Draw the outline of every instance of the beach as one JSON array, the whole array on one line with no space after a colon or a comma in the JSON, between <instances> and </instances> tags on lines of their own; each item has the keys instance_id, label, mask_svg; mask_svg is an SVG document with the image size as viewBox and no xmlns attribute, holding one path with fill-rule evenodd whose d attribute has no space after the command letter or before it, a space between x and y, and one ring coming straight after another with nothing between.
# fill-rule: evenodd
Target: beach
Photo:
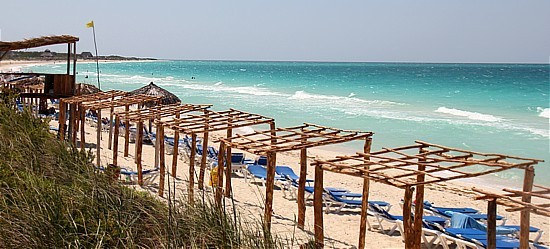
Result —
<instances>
[{"instance_id":1,"label":"beach","mask_svg":"<svg viewBox=\"0 0 550 249\"><path fill-rule=\"evenodd\" d=\"M387 115L386 106L406 111L412 104L403 100L386 99L381 97L368 101L350 93L347 97L299 91L288 93L273 90L261 85L252 87L248 86L235 86L229 81L221 82L209 79L203 79L202 74L186 74L186 78L198 75L203 82L198 82L169 75L164 72L149 73L151 69L139 70L138 74L123 75L125 63L117 63L117 67L110 68L105 65L106 90L111 89L131 90L153 81L179 95L184 102L199 103L215 103L214 108L236 107L248 110L260 103L254 101L265 101L265 112L270 107L280 127L295 124L296 120L308 121L316 115L325 115L315 108L324 108L330 113L334 106L328 109L322 103L339 103L351 113L346 113L352 116L358 115L358 103L367 105L378 110L381 115ZM486 201L475 201L471 188L475 186L488 190L499 191L502 186L513 187L518 185L517 179L503 182L501 178L492 178L496 184L489 184L490 181L481 181L473 180L432 185L426 187L425 199L439 206L448 206L473 207L485 213L487 206ZM313 238L313 208L310 201L307 206L305 231L301 231L295 225L297 217L297 201L285 198L282 190L276 190L274 194L273 211L273 227L275 235L290 239L295 238L297 245ZM357 245L358 237L360 213L358 209L345 209L341 212L324 214L326 246L334 248L353 248ZM241 173L236 173L233 179L233 200L226 199L225 204L230 211L233 204L245 221L256 223L261 221L265 196L265 187L245 181ZM389 213L396 215L403 214L399 204L403 197L403 190L372 182L369 199L389 202L393 205ZM391 237L375 229L367 232L366 240L367 248L404 248L402 237L397 233ZM330 159L343 154L353 154L359 147L357 143L349 145L320 147L308 150L308 164L315 159ZM356 193L361 193L363 184L363 179L333 173L325 172L325 186L344 188ZM469 123L465 127L475 127L474 134L455 134L460 137L479 135L485 127L480 122L498 122L499 115L481 116L470 112L465 114ZM176 195L185 195L189 177L188 161L179 159L176 183ZM403 131L404 127L397 127L383 119L381 124L390 126L386 129L375 129L374 141L378 148L402 142L386 138L387 130ZM299 169L299 150L277 154L277 165L288 165L297 173ZM130 156L126 158L122 157L123 146L119 146L119 165L136 171L134 160L134 144L130 143ZM143 157L144 170L154 168L154 146L144 144ZM107 133L103 132L101 158L102 166L112 162L112 151L107 149ZM531 225L548 231L550 219L532 214ZM271 98L278 98L288 102L293 101L304 115L298 117L294 109L283 111L276 99ZM89 149L94 153L96 137L95 128L86 126L86 142L91 144ZM509 213L499 207L499 214L507 218L506 224L519 224L519 213ZM89 81L95 80L94 73L83 64L80 68L79 78L89 74ZM510 148L494 145L475 149L489 152L499 152ZM154 185L145 187L131 186L155 195L159 187ZM233 67L237 74L251 72L250 66L239 65ZM48 67L53 70L62 70L62 65L37 64L36 68ZM437 108L435 113L461 113L449 108ZM514 136L524 136L516 126L509 129L507 125L502 133L516 128ZM172 163L172 156L166 156L166 163L168 172ZM546 233L540 240L548 246L550 236ZM216 147L215 138L223 134L212 134L210 145ZM436 122L436 129L444 130L450 127ZM313 178L314 168L308 165L308 178ZM539 113L533 111L533 120L540 120ZM465 142L455 138L456 144L460 145ZM255 159L256 155L246 154L247 158ZM376 223L373 217L368 217L371 224ZM211 190L207 186L205 194L211 194ZM466 128L462 127L454 129L464 132ZM432 141L443 138L430 136ZM538 138L536 134L530 133L526 135ZM159 62L145 62L150 66ZM483 136L472 141L481 142ZM102 117L108 117L108 112L103 112ZM393 225L385 223L386 229ZM409 138L415 134L404 134ZM164 189L168 192L168 181ZM131 66L136 67L143 64L139 63ZM209 182L206 174L205 185ZM120 145L125 140L121 136ZM340 126L339 128L358 128ZM3 70L7 68L3 61ZM56 126L55 120L50 124ZM404 122L401 118L396 122ZM195 167L197 173L199 168Z\"/></svg>"},{"instance_id":2,"label":"beach","mask_svg":"<svg viewBox=\"0 0 550 249\"><path fill-rule=\"evenodd\" d=\"M285 198L282 190L276 189L274 193L273 212L273 232L277 236L294 241L294 248L298 248L297 244L305 243L309 239L313 239L313 208L310 200L307 205L305 229L301 230L296 227L297 205L295 200ZM232 210L233 202L237 211L244 221L253 224L261 224L265 194L265 188L259 184L245 181L241 173L235 173L232 179L233 199L224 199L225 210ZM328 248L355 248L358 242L360 210L344 208L341 212L324 214L325 226L325 243ZM465 185L458 182L451 182L443 184L427 185L424 197L435 205L447 206L473 207L485 213L487 206L486 201L475 201L471 187L475 186L490 190L487 186L473 185ZM378 183L372 182L369 200L377 200L386 201L392 204L390 212L395 215L401 215L401 209L399 204L403 197L403 190ZM188 183L189 162L180 157L178 161L177 178L173 179L167 175L164 197L159 199L165 200L169 190L179 198L187 194ZM366 242L367 248L404 248L401 236L397 233L390 236L376 229L367 231ZM361 178L326 172L324 177L325 186L344 188L356 193L361 193L363 181ZM136 170L135 159L135 143L129 143L129 157L123 157L124 137L120 136L119 140L118 163L120 167ZM277 165L289 165L295 172L299 172L299 150L277 154ZM329 159L341 154L333 150L325 150L321 147L308 150L308 164L315 159ZM101 164L105 165L112 162L113 152L108 149L108 132L102 132L101 151ZM150 145L143 145L143 170L154 169L154 147ZM96 128L86 125L86 141L91 152L95 152ZM538 216L532 214L531 225L544 229L549 227L550 221L547 217ZM505 212L503 208L499 208L499 215L504 215L507 219L506 224L519 224L519 212L510 213ZM158 178L154 184L142 187L138 185L130 185L135 189L146 191L157 197L158 183ZM195 182L195 193L198 197L203 193L208 196L212 196L212 190L208 186L209 170L205 177L205 192L198 191L197 178ZM213 141L226 135L223 133L215 133L210 136L211 140L210 145L215 147L219 145ZM172 156L166 155L167 174L171 170ZM313 167L308 166L308 178L313 178L314 172ZM546 233L540 240L547 245L550 237ZM368 221L373 225L377 224L372 215ZM393 225L389 223L384 223L385 229L389 229ZM255 159L254 155L246 153L246 158ZM101 116L108 117L109 111L104 111ZM195 171L198 175L199 166L195 165ZM168 129L166 135L174 136ZM56 122L52 121L51 126L57 126ZM176 190L172 190L175 184Z\"/></svg>"}]
</instances>

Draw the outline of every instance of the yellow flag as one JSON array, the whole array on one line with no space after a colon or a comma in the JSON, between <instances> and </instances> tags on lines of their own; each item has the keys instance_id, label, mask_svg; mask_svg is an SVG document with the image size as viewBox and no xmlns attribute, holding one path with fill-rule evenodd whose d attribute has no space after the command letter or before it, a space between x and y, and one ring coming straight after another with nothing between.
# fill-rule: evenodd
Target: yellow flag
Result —
<instances>
[{"instance_id":1,"label":"yellow flag","mask_svg":"<svg viewBox=\"0 0 550 249\"><path fill-rule=\"evenodd\" d=\"M94 23L95 22L91 21L87 23L86 26L88 28L94 27Z\"/></svg>"}]
</instances>

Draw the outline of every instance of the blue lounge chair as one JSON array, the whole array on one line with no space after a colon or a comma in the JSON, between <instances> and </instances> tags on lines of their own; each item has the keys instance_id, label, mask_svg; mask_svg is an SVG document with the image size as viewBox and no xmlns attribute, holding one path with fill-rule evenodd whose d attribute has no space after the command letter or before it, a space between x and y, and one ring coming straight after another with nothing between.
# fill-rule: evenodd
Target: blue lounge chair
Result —
<instances>
[{"instance_id":1,"label":"blue lounge chair","mask_svg":"<svg viewBox=\"0 0 550 249\"><path fill-rule=\"evenodd\" d=\"M373 215L376 219L378 226L381 231L384 231L383 223L381 222L386 221L393 224L393 227L388 230L387 235L392 235L397 229L403 236L403 216L398 216L390 214L389 212L382 208L378 205L373 203L369 203L369 210L371 215ZM423 216L422 219L425 222L440 224L443 224L447 221L444 218L436 216ZM372 227L367 219L367 224L370 230Z\"/></svg>"},{"instance_id":2,"label":"blue lounge chair","mask_svg":"<svg viewBox=\"0 0 550 249\"><path fill-rule=\"evenodd\" d=\"M251 175L251 179L253 180L257 179L261 180L262 186L266 186L267 172L266 168L260 165L247 165L246 168L245 180L249 178ZM283 177L276 174L275 177L275 185L280 185L277 183L285 182L285 180Z\"/></svg>"},{"instance_id":3,"label":"blue lounge chair","mask_svg":"<svg viewBox=\"0 0 550 249\"><path fill-rule=\"evenodd\" d=\"M143 184L145 185L149 185L153 183L159 175L160 173L159 168L154 168L156 169L151 169L142 171L143 180ZM135 184L139 183L138 182L138 172L125 168L121 168L120 175L122 179L126 181Z\"/></svg>"},{"instance_id":4,"label":"blue lounge chair","mask_svg":"<svg viewBox=\"0 0 550 249\"><path fill-rule=\"evenodd\" d=\"M232 172L241 171L244 167L245 169L246 164L244 163L245 157L244 153L231 153L231 170Z\"/></svg>"},{"instance_id":5,"label":"blue lounge chair","mask_svg":"<svg viewBox=\"0 0 550 249\"><path fill-rule=\"evenodd\" d=\"M268 166L267 165L267 157L265 156L260 156L256 161L256 165Z\"/></svg>"},{"instance_id":6,"label":"blue lounge chair","mask_svg":"<svg viewBox=\"0 0 550 249\"><path fill-rule=\"evenodd\" d=\"M335 213L340 212L344 207L351 208L362 208L362 194L349 192L350 191L332 191L329 189L324 189L324 200L327 204L326 211L327 213L331 212L331 207L336 206ZM369 206L374 205L382 209L387 213L390 209L392 204L382 201L369 201Z\"/></svg>"}]
</instances>

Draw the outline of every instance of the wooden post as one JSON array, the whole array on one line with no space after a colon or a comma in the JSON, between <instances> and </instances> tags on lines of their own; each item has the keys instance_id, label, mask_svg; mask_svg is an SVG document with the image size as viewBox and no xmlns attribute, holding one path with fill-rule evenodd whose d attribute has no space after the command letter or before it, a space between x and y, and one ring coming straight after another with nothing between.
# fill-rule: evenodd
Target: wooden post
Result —
<instances>
[{"instance_id":1,"label":"wooden post","mask_svg":"<svg viewBox=\"0 0 550 249\"><path fill-rule=\"evenodd\" d=\"M164 138L162 137L161 139L159 132L160 134L160 129L159 125L157 125L156 130L156 137L154 145L155 151L155 164L154 162L155 167L159 167L159 161L160 153L165 153L159 151L160 143L162 143L164 142ZM149 130L149 133L152 133L152 130Z\"/></svg>"},{"instance_id":2,"label":"wooden post","mask_svg":"<svg viewBox=\"0 0 550 249\"><path fill-rule=\"evenodd\" d=\"M409 237L409 240L412 240L412 245L411 243L412 248L419 249L421 248L422 221L423 213L424 191L424 184L420 184L416 186L415 208L413 224L412 233L412 238ZM424 159L419 159L418 162L419 162L418 167L418 171L423 172L425 171ZM417 182L419 183L424 182L425 178L425 173L417 174ZM420 150L419 154L423 153Z\"/></svg>"},{"instance_id":3,"label":"wooden post","mask_svg":"<svg viewBox=\"0 0 550 249\"><path fill-rule=\"evenodd\" d=\"M305 189L307 174L307 149L305 148L300 150L300 174L298 182L298 194L297 198L298 208L298 228L304 229L306 208L305 201ZM302 143L305 143L306 137L303 134L301 138Z\"/></svg>"},{"instance_id":4,"label":"wooden post","mask_svg":"<svg viewBox=\"0 0 550 249\"><path fill-rule=\"evenodd\" d=\"M216 201L217 205L221 207L222 199L222 187L223 183L224 155L226 146L225 146L224 142L220 142L219 151L217 172L217 176L218 178L216 183L212 183L213 187L214 189L215 187ZM229 192L228 188L227 190L226 188L226 193ZM230 164L230 162L227 163Z\"/></svg>"},{"instance_id":5,"label":"wooden post","mask_svg":"<svg viewBox=\"0 0 550 249\"><path fill-rule=\"evenodd\" d=\"M97 110L97 126L96 149L97 165L95 166L99 167L101 166L100 161L100 153L101 145L100 147L101 141L101 124L102 126L101 117L101 110Z\"/></svg>"},{"instance_id":6,"label":"wooden post","mask_svg":"<svg viewBox=\"0 0 550 249\"><path fill-rule=\"evenodd\" d=\"M171 171L172 177L176 177L177 173L176 174L178 161L179 145L179 131L180 130L176 129L173 131L175 132L174 139L173 152L172 169ZM179 112L175 115L176 125L177 126L180 124L176 121L180 119L180 114Z\"/></svg>"},{"instance_id":7,"label":"wooden post","mask_svg":"<svg viewBox=\"0 0 550 249\"><path fill-rule=\"evenodd\" d=\"M74 134L75 113L75 104L70 104L69 107L69 120L68 135L69 139L73 144L75 143Z\"/></svg>"},{"instance_id":8,"label":"wooden post","mask_svg":"<svg viewBox=\"0 0 550 249\"><path fill-rule=\"evenodd\" d=\"M314 191L314 224L315 242L316 248L324 248L324 236L323 211L323 170L319 164L315 168Z\"/></svg>"},{"instance_id":9,"label":"wooden post","mask_svg":"<svg viewBox=\"0 0 550 249\"><path fill-rule=\"evenodd\" d=\"M370 186L370 181L368 173L363 180L362 204L361 209L361 216L359 234L359 238L358 249L365 249L365 240L367 228L367 220L369 203L368 202L369 198ZM363 151L365 154L369 154L371 151L372 142L372 138L368 137L365 141ZM371 167L367 164L363 167L367 170ZM370 160L370 156L364 156L365 160Z\"/></svg>"},{"instance_id":10,"label":"wooden post","mask_svg":"<svg viewBox=\"0 0 550 249\"><path fill-rule=\"evenodd\" d=\"M487 249L496 249L496 225L497 207L496 198L493 198L488 201L487 214L488 212L487 229Z\"/></svg>"},{"instance_id":11,"label":"wooden post","mask_svg":"<svg viewBox=\"0 0 550 249\"><path fill-rule=\"evenodd\" d=\"M274 185L275 175L276 157L276 153L271 151L267 153L267 171L266 188L265 211L264 215L265 219L265 229L269 232L271 228L271 224L273 197Z\"/></svg>"},{"instance_id":12,"label":"wooden post","mask_svg":"<svg viewBox=\"0 0 550 249\"><path fill-rule=\"evenodd\" d=\"M114 124L113 123L113 117L114 107L112 107L110 108L109 125L109 134L108 149L112 149L112 147L113 131L114 125L118 128L118 123Z\"/></svg>"},{"instance_id":13,"label":"wooden post","mask_svg":"<svg viewBox=\"0 0 550 249\"><path fill-rule=\"evenodd\" d=\"M405 189L404 199L403 210L403 219L405 244L405 248L408 249L417 249L415 248L414 247L414 238L411 237L415 235L412 231L412 221L411 216L412 202L413 189L409 186L406 186Z\"/></svg>"},{"instance_id":14,"label":"wooden post","mask_svg":"<svg viewBox=\"0 0 550 249\"><path fill-rule=\"evenodd\" d=\"M65 131L66 113L66 103L62 100L64 99L60 99L60 103L59 106L60 110L59 121L59 136L60 140L64 140L65 138Z\"/></svg>"},{"instance_id":15,"label":"wooden post","mask_svg":"<svg viewBox=\"0 0 550 249\"><path fill-rule=\"evenodd\" d=\"M141 161L142 155L143 134L143 121L140 120L140 122L138 122L136 144L136 157L138 176L138 183L141 187L143 185L142 164L142 159Z\"/></svg>"},{"instance_id":16,"label":"wooden post","mask_svg":"<svg viewBox=\"0 0 550 249\"><path fill-rule=\"evenodd\" d=\"M82 105L81 104L79 108L81 117L80 134L80 146L81 150L84 150L85 148L86 139L85 136L85 121L86 119L85 114L86 110L84 109Z\"/></svg>"},{"instance_id":17,"label":"wooden post","mask_svg":"<svg viewBox=\"0 0 550 249\"><path fill-rule=\"evenodd\" d=\"M231 184L232 184L231 180L232 176L232 154L231 147L229 146L225 146L226 155L227 157L226 168L225 173L226 171L226 179L225 194L226 198L231 196L232 188ZM226 137L228 138L228 142L231 142L232 133L232 129L231 127L227 130ZM225 155L218 151L219 157L223 157ZM223 167L218 169L218 170L223 169ZM228 122L231 124L231 121ZM222 183L224 182L219 182Z\"/></svg>"},{"instance_id":18,"label":"wooden post","mask_svg":"<svg viewBox=\"0 0 550 249\"><path fill-rule=\"evenodd\" d=\"M206 166L206 162L208 153L208 135L209 137L208 127L207 127L204 133L203 138L203 145L202 143L203 148L201 162L199 175L198 184L199 189L204 189L204 178Z\"/></svg>"},{"instance_id":19,"label":"wooden post","mask_svg":"<svg viewBox=\"0 0 550 249\"><path fill-rule=\"evenodd\" d=\"M520 249L529 249L529 241L530 219L530 210L522 210L520 213ZM530 165L525 168L525 171L523 185L523 192L531 192L533 187L533 183L535 174L533 165ZM529 203L531 202L531 195L522 195L522 202Z\"/></svg>"},{"instance_id":20,"label":"wooden post","mask_svg":"<svg viewBox=\"0 0 550 249\"><path fill-rule=\"evenodd\" d=\"M128 119L126 117L125 124L125 136L124 153L124 157L128 157L129 145L129 135L130 123ZM126 105L125 108L125 114L126 116L129 111L129 105Z\"/></svg>"},{"instance_id":21,"label":"wooden post","mask_svg":"<svg viewBox=\"0 0 550 249\"><path fill-rule=\"evenodd\" d=\"M191 151L189 161L189 190L188 188L189 195L189 199L192 203L194 200L194 168L196 151L197 137L196 133L192 133L191 135L192 139L191 146Z\"/></svg>"},{"instance_id":22,"label":"wooden post","mask_svg":"<svg viewBox=\"0 0 550 249\"><path fill-rule=\"evenodd\" d=\"M116 167L118 164L117 160L118 158L118 152L119 134L119 127L117 127L114 131L114 136L113 155L113 163ZM120 121L120 116L118 115L116 115L115 122L118 124Z\"/></svg>"},{"instance_id":23,"label":"wooden post","mask_svg":"<svg viewBox=\"0 0 550 249\"><path fill-rule=\"evenodd\" d=\"M158 131L157 136L157 140L160 140L159 145L159 149L160 159L159 157L160 163L160 172L159 187L159 191L158 193L160 197L162 197L164 192L165 172L165 153L164 149L165 145L164 140L164 128L162 124L161 123L157 123L157 129Z\"/></svg>"},{"instance_id":24,"label":"wooden post","mask_svg":"<svg viewBox=\"0 0 550 249\"><path fill-rule=\"evenodd\" d=\"M72 134L71 135L71 139L73 144L76 145L76 137L78 128L77 125L78 121L77 121L79 116L80 116L77 109L77 105L75 104L71 104L71 130Z\"/></svg>"}]
</instances>

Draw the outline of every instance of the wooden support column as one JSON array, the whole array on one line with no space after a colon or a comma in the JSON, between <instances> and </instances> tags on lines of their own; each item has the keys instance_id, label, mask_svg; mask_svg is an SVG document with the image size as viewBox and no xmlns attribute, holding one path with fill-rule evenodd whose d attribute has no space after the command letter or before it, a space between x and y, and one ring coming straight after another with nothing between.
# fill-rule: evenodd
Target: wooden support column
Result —
<instances>
[{"instance_id":1,"label":"wooden support column","mask_svg":"<svg viewBox=\"0 0 550 249\"><path fill-rule=\"evenodd\" d=\"M266 231L271 232L271 223L273 199L274 185L275 175L276 157L276 153L271 151L267 153L267 175L266 182L265 211L264 215L265 223L265 227Z\"/></svg>"},{"instance_id":2,"label":"wooden support column","mask_svg":"<svg viewBox=\"0 0 550 249\"><path fill-rule=\"evenodd\" d=\"M319 164L315 168L314 191L314 224L315 248L324 248L324 236L323 211L323 170Z\"/></svg>"},{"instance_id":3,"label":"wooden support column","mask_svg":"<svg viewBox=\"0 0 550 249\"><path fill-rule=\"evenodd\" d=\"M412 199L413 191L412 187L406 185L405 189L403 209L403 219L404 231L405 248L408 249L417 249L415 248L414 247L414 237L413 239L414 234L412 231L412 227L413 227L411 214L412 204Z\"/></svg>"},{"instance_id":4,"label":"wooden support column","mask_svg":"<svg viewBox=\"0 0 550 249\"><path fill-rule=\"evenodd\" d=\"M215 189L216 199L216 204L221 207L222 199L223 174L224 162L224 158L225 149L229 147L225 146L224 142L220 142L219 150L217 173L217 182L212 184ZM227 190L226 188L226 193L229 192L228 188ZM231 179L227 179L228 181ZM230 162L227 163L230 164Z\"/></svg>"},{"instance_id":5,"label":"wooden support column","mask_svg":"<svg viewBox=\"0 0 550 249\"><path fill-rule=\"evenodd\" d=\"M117 127L118 128L114 130L114 136L113 155L113 163L116 167L118 164L117 160L118 158L118 154L119 136L119 128ZM118 115L116 115L115 122L118 124L120 121L120 116Z\"/></svg>"},{"instance_id":6,"label":"wooden support column","mask_svg":"<svg viewBox=\"0 0 550 249\"><path fill-rule=\"evenodd\" d=\"M71 125L72 127L72 131L71 138L74 145L76 145L77 136L78 132L78 119L80 116L79 110L77 110L77 106L76 104L72 104L71 106L72 112L71 111L71 116L75 116L70 120L72 121Z\"/></svg>"},{"instance_id":7,"label":"wooden support column","mask_svg":"<svg viewBox=\"0 0 550 249\"><path fill-rule=\"evenodd\" d=\"M491 198L493 199L489 199L488 204L487 211L488 215L487 226L487 249L496 249L496 225L497 207L496 198Z\"/></svg>"},{"instance_id":8,"label":"wooden support column","mask_svg":"<svg viewBox=\"0 0 550 249\"><path fill-rule=\"evenodd\" d=\"M85 136L85 123L86 119L85 114L86 110L84 109L82 105L81 104L79 108L81 117L80 120L81 123L80 128L80 146L81 150L84 150L85 148L86 139Z\"/></svg>"},{"instance_id":9,"label":"wooden support column","mask_svg":"<svg viewBox=\"0 0 550 249\"><path fill-rule=\"evenodd\" d=\"M75 104L70 104L69 115L69 121L68 134L70 141L74 144L76 141L74 137L75 131L74 133L75 115Z\"/></svg>"},{"instance_id":10,"label":"wooden support column","mask_svg":"<svg viewBox=\"0 0 550 249\"><path fill-rule=\"evenodd\" d=\"M298 222L297 227L304 230L305 218L306 209L305 200L305 189L307 174L307 150L308 149L304 148L300 150L300 174L298 182L298 194L297 198L298 210ZM301 142L304 143L306 142L306 138L303 134L301 137Z\"/></svg>"},{"instance_id":11,"label":"wooden support column","mask_svg":"<svg viewBox=\"0 0 550 249\"><path fill-rule=\"evenodd\" d=\"M118 123L114 124L113 123L113 117L114 107L112 107L110 108L109 125L109 134L108 149L112 149L113 130L113 129L115 126L118 130Z\"/></svg>"},{"instance_id":12,"label":"wooden support column","mask_svg":"<svg viewBox=\"0 0 550 249\"><path fill-rule=\"evenodd\" d=\"M162 124L161 123L157 123L157 129L158 131L157 136L157 140L161 140L159 143L158 153L160 154L160 159L159 157L160 163L160 172L159 187L159 191L158 193L160 197L163 197L165 182L165 153L164 149L165 145L164 140L164 128Z\"/></svg>"},{"instance_id":13,"label":"wooden support column","mask_svg":"<svg viewBox=\"0 0 550 249\"><path fill-rule=\"evenodd\" d=\"M362 204L361 209L361 216L359 234L359 238L358 249L365 249L365 240L367 228L367 220L369 203L368 202L369 198L370 186L370 181L368 173L364 178L363 181ZM369 154L371 152L372 142L372 138L368 137L365 141L363 151L365 154ZM364 166L365 170L369 170L370 166L368 164ZM370 156L364 156L365 160L370 160Z\"/></svg>"},{"instance_id":14,"label":"wooden support column","mask_svg":"<svg viewBox=\"0 0 550 249\"><path fill-rule=\"evenodd\" d=\"M195 161L196 149L197 141L197 137L196 133L192 133L191 135L192 139L191 145L191 149L189 161L189 190L188 188L189 195L189 199L192 203L194 200L194 179L195 169L194 171Z\"/></svg>"},{"instance_id":15,"label":"wooden support column","mask_svg":"<svg viewBox=\"0 0 550 249\"><path fill-rule=\"evenodd\" d=\"M101 118L101 110L97 110L97 129L96 134L97 132L96 143L96 153L97 161L96 166L99 167L101 166L100 162L101 136L101 123L102 125Z\"/></svg>"},{"instance_id":16,"label":"wooden support column","mask_svg":"<svg viewBox=\"0 0 550 249\"><path fill-rule=\"evenodd\" d=\"M225 148L227 160L226 164L227 164L225 169L226 175L225 195L226 197L230 197L232 192L232 188L231 184L232 184L231 180L232 176L232 153L231 148L230 146L226 146ZM226 137L228 138L228 142L231 142L232 133L232 129L231 127L227 130ZM224 154L220 152L218 152L218 153L219 158L224 156ZM231 124L231 120L229 120L230 125Z\"/></svg>"},{"instance_id":17,"label":"wooden support column","mask_svg":"<svg viewBox=\"0 0 550 249\"><path fill-rule=\"evenodd\" d=\"M412 248L419 249L421 248L422 221L423 214L424 190L424 184L420 184L416 186L415 208L413 224L412 233L412 238L408 239L412 241L412 245L411 243ZM423 173L425 170L425 160L419 158L418 171ZM425 174L417 174L416 182L420 183L425 181ZM420 150L419 154L423 153Z\"/></svg>"},{"instance_id":18,"label":"wooden support column","mask_svg":"<svg viewBox=\"0 0 550 249\"><path fill-rule=\"evenodd\" d=\"M160 129L159 125L157 125L156 130L156 137L154 145L155 151L155 164L154 162L155 167L159 167L159 161L160 153L165 153L159 151L160 143L162 143L164 142L164 138L160 139L160 133L159 135ZM149 130L149 133L152 133L152 130Z\"/></svg>"},{"instance_id":19,"label":"wooden support column","mask_svg":"<svg viewBox=\"0 0 550 249\"><path fill-rule=\"evenodd\" d=\"M142 155L143 135L143 121L139 121L141 122L138 122L137 133L136 144L135 142L136 148L136 154L135 156L137 164L138 178L138 183L141 187L143 185L142 164L142 159L141 161Z\"/></svg>"},{"instance_id":20,"label":"wooden support column","mask_svg":"<svg viewBox=\"0 0 550 249\"><path fill-rule=\"evenodd\" d=\"M125 120L125 136L124 153L124 157L128 157L129 145L129 135L130 123L127 117ZM125 114L126 116L129 111L129 105L126 105L125 108Z\"/></svg>"},{"instance_id":21,"label":"wooden support column","mask_svg":"<svg viewBox=\"0 0 550 249\"><path fill-rule=\"evenodd\" d=\"M520 249L529 249L529 241L530 219L530 210L526 209L520 212ZM532 192L534 178L535 174L533 165L530 165L525 168L525 171L523 185L523 192ZM522 202L529 203L531 202L531 195L522 195Z\"/></svg>"},{"instance_id":22,"label":"wooden support column","mask_svg":"<svg viewBox=\"0 0 550 249\"><path fill-rule=\"evenodd\" d=\"M204 189L204 178L206 166L207 157L208 153L208 138L209 134L208 130L208 126L207 126L203 136L203 145L202 143L203 148L201 160L200 170L199 174L198 185L199 189Z\"/></svg>"},{"instance_id":23,"label":"wooden support column","mask_svg":"<svg viewBox=\"0 0 550 249\"><path fill-rule=\"evenodd\" d=\"M66 114L66 103L62 100L64 99L60 99L60 103L59 106L60 110L59 121L59 136L60 140L64 140L65 138L65 134L66 128L65 130Z\"/></svg>"},{"instance_id":24,"label":"wooden support column","mask_svg":"<svg viewBox=\"0 0 550 249\"><path fill-rule=\"evenodd\" d=\"M177 173L178 156L179 150L179 131L180 130L176 129L173 131L175 132L174 137L173 154L172 167L171 171L172 177L176 177ZM179 122L176 120L179 120L180 116L180 115L179 111L175 116L176 124L174 125L179 126Z\"/></svg>"}]
</instances>

